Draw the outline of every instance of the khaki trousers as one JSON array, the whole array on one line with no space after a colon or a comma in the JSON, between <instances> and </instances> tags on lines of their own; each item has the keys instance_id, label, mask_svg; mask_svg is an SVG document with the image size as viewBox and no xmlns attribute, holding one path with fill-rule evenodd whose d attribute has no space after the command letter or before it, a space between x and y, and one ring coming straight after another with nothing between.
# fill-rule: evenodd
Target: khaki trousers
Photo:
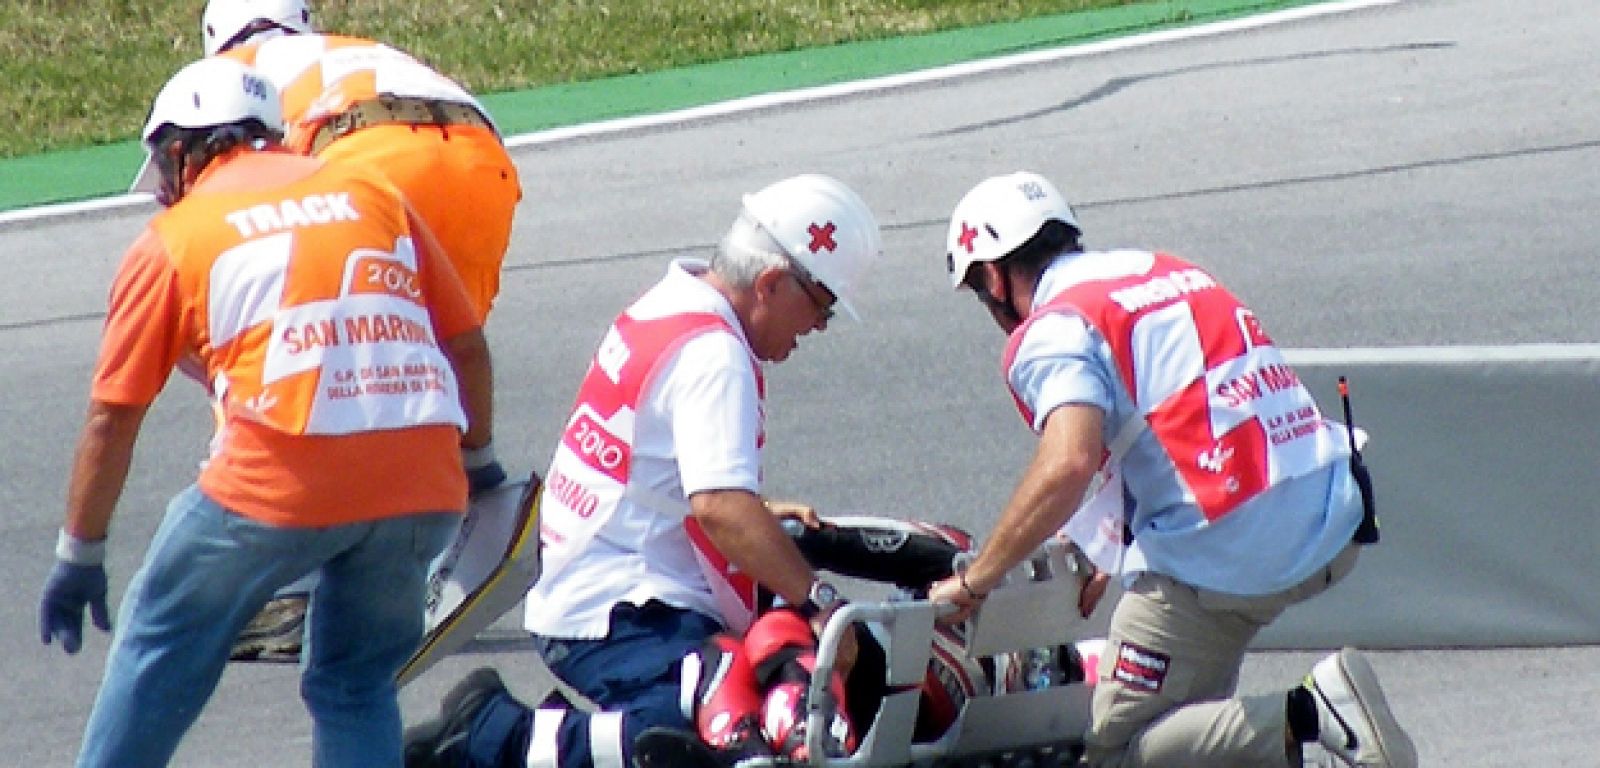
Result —
<instances>
[{"instance_id":1,"label":"khaki trousers","mask_svg":"<svg viewBox=\"0 0 1600 768\"><path fill-rule=\"evenodd\" d=\"M1352 544L1301 584L1276 594L1247 597L1199 590L1160 574L1142 573L1126 591L1114 611L1092 702L1092 723L1085 761L1096 768L1134 768L1146 765L1186 768L1290 765L1286 744L1286 692L1234 698L1245 651L1255 635L1289 607L1319 594L1351 572L1360 550Z\"/></svg>"}]
</instances>

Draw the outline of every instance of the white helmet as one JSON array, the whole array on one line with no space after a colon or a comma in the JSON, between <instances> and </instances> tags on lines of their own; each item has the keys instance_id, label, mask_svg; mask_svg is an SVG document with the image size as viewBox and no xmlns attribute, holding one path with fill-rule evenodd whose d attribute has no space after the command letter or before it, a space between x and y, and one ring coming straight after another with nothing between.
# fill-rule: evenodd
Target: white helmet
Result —
<instances>
[{"instance_id":1,"label":"white helmet","mask_svg":"<svg viewBox=\"0 0 1600 768\"><path fill-rule=\"evenodd\" d=\"M787 255L837 297L837 303L851 318L860 319L851 301L856 283L862 272L882 253L881 235L875 217L857 194L838 180L819 174L804 174L779 181L743 198L742 216L753 221L783 247Z\"/></svg>"},{"instance_id":2,"label":"white helmet","mask_svg":"<svg viewBox=\"0 0 1600 768\"><path fill-rule=\"evenodd\" d=\"M203 11L201 35L206 55L214 55L254 22L265 21L285 30L306 34L313 33L310 10L304 0L210 0Z\"/></svg>"},{"instance_id":3,"label":"white helmet","mask_svg":"<svg viewBox=\"0 0 1600 768\"><path fill-rule=\"evenodd\" d=\"M141 136L148 150L155 152L152 142L163 126L170 125L185 129L221 126L256 118L268 128L281 131L282 123L278 91L269 81L241 62L226 57L211 57L192 62L172 76L156 97Z\"/></svg>"},{"instance_id":4,"label":"white helmet","mask_svg":"<svg viewBox=\"0 0 1600 768\"><path fill-rule=\"evenodd\" d=\"M1035 236L1047 221L1056 220L1082 231L1066 200L1052 183L1037 174L1029 172L1016 172L1011 174L985 179L970 190L958 203L951 216L947 237L947 268L953 288L961 288L973 263L996 261L1006 256Z\"/></svg>"}]
</instances>

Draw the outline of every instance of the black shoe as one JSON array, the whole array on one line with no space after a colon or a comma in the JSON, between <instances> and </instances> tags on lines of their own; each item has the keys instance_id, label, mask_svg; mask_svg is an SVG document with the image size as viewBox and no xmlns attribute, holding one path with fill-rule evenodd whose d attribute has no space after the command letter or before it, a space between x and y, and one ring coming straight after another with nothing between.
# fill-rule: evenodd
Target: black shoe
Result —
<instances>
[{"instance_id":1,"label":"black shoe","mask_svg":"<svg viewBox=\"0 0 1600 768\"><path fill-rule=\"evenodd\" d=\"M788 760L776 757L764 739L757 733L754 739L743 739L732 742L727 747L715 749L709 746L691 731L658 726L646 729L634 740L632 761L634 768L739 768L757 761L761 764L778 767L795 765Z\"/></svg>"},{"instance_id":2,"label":"black shoe","mask_svg":"<svg viewBox=\"0 0 1600 768\"><path fill-rule=\"evenodd\" d=\"M778 757L762 731L757 716L748 715L734 726L733 735L727 742L713 749L720 765L726 768L739 768L754 760L764 761L763 765ZM787 761L780 764L788 765Z\"/></svg>"},{"instance_id":3,"label":"black shoe","mask_svg":"<svg viewBox=\"0 0 1600 768\"><path fill-rule=\"evenodd\" d=\"M470 730L483 708L499 694L510 694L496 670L485 667L473 671L454 686L441 701L439 717L406 729L403 736L405 768L445 768L461 763Z\"/></svg>"}]
</instances>

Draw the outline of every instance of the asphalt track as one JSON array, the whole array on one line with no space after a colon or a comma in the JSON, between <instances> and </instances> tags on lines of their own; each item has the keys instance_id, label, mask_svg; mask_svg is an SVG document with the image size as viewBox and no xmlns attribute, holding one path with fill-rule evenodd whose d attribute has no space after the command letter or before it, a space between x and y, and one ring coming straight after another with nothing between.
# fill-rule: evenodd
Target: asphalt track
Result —
<instances>
[{"instance_id":1,"label":"asphalt track","mask_svg":"<svg viewBox=\"0 0 1600 768\"><path fill-rule=\"evenodd\" d=\"M1092 245L1166 247L1205 263L1254 305L1280 343L1296 348L1593 342L1600 179L1600 117L1590 76L1600 25L1588 0L1415 0L1358 11L720 117L525 147L518 154L527 190L490 335L497 354L500 451L518 468L542 467L587 356L612 313L657 276L668 258L704 252L732 219L739 195L792 172L821 170L851 182L885 223L887 259L858 299L866 324L839 323L769 373L768 480L773 496L806 498L824 509L944 518L983 531L1033 447L996 378L1000 337L974 301L951 295L941 273L944 218L963 191L980 177L1026 166L1056 179L1078 207ZM78 658L38 645L35 614L92 363L106 286L120 252L151 211L147 207L0 226L0 256L12 278L0 285L1 502L10 512L0 534L0 577L17 586L3 610L0 762L23 766L70 764L100 673L108 638L92 633ZM1373 653L1393 704L1429 766L1600 765L1591 724L1600 701L1600 651L1583 647ZM310 733L289 666L235 665L178 753L177 766L307 765ZM108 568L119 596L169 496L190 479L209 427L199 392L178 381L152 411L115 526ZM409 721L429 715L443 690L474 665L495 664L530 698L540 690L526 651L509 622L401 694ZM1277 689L1303 676L1317 652L1252 653L1241 685L1246 692ZM1400 546L1371 556L1405 558Z\"/></svg>"}]
</instances>

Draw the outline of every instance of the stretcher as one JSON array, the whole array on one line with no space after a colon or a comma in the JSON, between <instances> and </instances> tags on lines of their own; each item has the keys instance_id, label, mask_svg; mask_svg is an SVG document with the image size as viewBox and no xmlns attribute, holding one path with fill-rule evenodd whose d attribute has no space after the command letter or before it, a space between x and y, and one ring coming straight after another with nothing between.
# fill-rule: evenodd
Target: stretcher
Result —
<instances>
[{"instance_id":1,"label":"stretcher","mask_svg":"<svg viewBox=\"0 0 1600 768\"><path fill-rule=\"evenodd\" d=\"M806 710L809 766L952 766L1036 768L1075 764L1089 720L1090 689L1082 666L1093 664L1095 638L1077 610L1080 592L1093 567L1075 545L1052 539L1009 574L967 621L938 630L936 622L941 607L918 597L930 583L949 575L970 556L971 538L949 527L873 516L825 518L822 528L784 527L813 566L892 590L885 598L852 601L833 614L820 639ZM539 573L536 476L478 499L455 542L437 564L431 579L427 638L400 676L402 686L460 647L517 602ZM860 743L849 755L827 755L825 719L835 706L827 686L844 633L859 625L869 632L884 651L883 694L870 723L856 725ZM936 683L942 711L929 734L927 689ZM795 764L786 760L753 761L741 768L773 768ZM1041 660L1055 672L1047 681L1029 665Z\"/></svg>"},{"instance_id":2,"label":"stretcher","mask_svg":"<svg viewBox=\"0 0 1600 768\"><path fill-rule=\"evenodd\" d=\"M1091 641L1087 624L1076 611L1080 591L1090 572L1077 548L1053 540L1011 573L987 598L958 634L965 640L960 646L940 645L941 652L964 654L964 658L935 659L935 622L942 607L921 599L850 603L834 614L820 637L816 669L808 698L808 754L815 756L810 764L835 768L877 766L1049 766L1074 764L1082 750L1082 737L1088 726L1091 689L1081 673L1045 683L1028 678L1025 662L1046 649L1075 648L1078 641ZM886 687L888 691L872 723L864 728L857 749L850 755L826 756L824 718L832 705L826 683L845 633L858 623L867 627L883 646L887 657ZM950 723L936 739L919 742L914 736L929 665L949 664L963 670L989 670L990 681L974 681ZM1082 664L1081 655L1073 653L1069 663Z\"/></svg>"}]
</instances>

